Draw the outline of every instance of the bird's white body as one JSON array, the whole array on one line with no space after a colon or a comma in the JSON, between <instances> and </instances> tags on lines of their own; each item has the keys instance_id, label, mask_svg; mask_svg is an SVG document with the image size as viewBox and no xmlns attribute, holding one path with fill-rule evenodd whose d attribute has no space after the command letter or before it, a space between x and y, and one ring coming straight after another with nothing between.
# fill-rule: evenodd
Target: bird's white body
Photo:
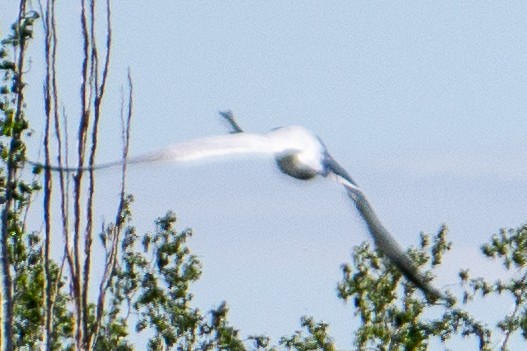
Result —
<instances>
[{"instance_id":1,"label":"bird's white body","mask_svg":"<svg viewBox=\"0 0 527 351\"><path fill-rule=\"evenodd\" d=\"M276 146L275 153L278 157L282 156L294 155L298 163L298 166L310 169L318 174L324 174L324 166L323 162L324 156L327 152L325 147L318 137L306 128L299 126L289 126L275 129L265 135L270 139L270 143Z\"/></svg>"}]
</instances>

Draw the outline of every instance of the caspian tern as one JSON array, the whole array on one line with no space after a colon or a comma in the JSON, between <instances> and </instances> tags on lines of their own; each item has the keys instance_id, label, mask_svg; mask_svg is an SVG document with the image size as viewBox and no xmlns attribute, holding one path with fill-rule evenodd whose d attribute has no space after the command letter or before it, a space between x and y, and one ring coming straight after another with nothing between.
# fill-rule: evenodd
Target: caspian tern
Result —
<instances>
[{"instance_id":1,"label":"caspian tern","mask_svg":"<svg viewBox=\"0 0 527 351\"><path fill-rule=\"evenodd\" d=\"M276 128L265 134L245 133L236 122L231 112L219 112L229 123L233 130L231 134L202 138L178 143L161 150L128 159L126 164L138 164L163 161L175 163L237 154L268 154L273 156L280 170L287 175L302 180L307 180L319 176L330 178L341 184L346 190L364 220L371 235L377 247L399 270L405 277L423 291L428 296L448 300L447 296L431 285L428 280L404 252L394 238L379 220L365 195L348 173L331 157L322 141L314 134L306 128L299 126L293 126ZM55 171L76 172L102 169L120 165L125 161L121 160L82 168L64 168L27 161L31 164Z\"/></svg>"}]
</instances>

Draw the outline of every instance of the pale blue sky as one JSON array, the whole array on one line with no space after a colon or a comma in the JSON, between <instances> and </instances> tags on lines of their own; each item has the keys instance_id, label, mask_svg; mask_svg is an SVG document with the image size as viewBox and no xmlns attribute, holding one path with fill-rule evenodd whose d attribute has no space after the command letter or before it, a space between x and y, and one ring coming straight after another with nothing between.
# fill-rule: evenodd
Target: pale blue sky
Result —
<instances>
[{"instance_id":1,"label":"pale blue sky","mask_svg":"<svg viewBox=\"0 0 527 351\"><path fill-rule=\"evenodd\" d=\"M517 227L526 221L527 208L527 6L526 2L436 1L289 1L285 2L229 1L150 1L113 1L114 43L111 86L106 106L99 161L119 158L119 88L125 81L127 66L131 67L136 89L131 154L137 154L196 137L224 133L226 128L217 115L219 109L232 109L245 129L261 133L277 126L301 124L318 133L334 156L366 191L382 220L404 246L417 244L419 231L435 233L442 223L447 223L454 246L435 282L440 286L457 282L457 269L463 267L484 273L493 268L476 256L480 245L501 227ZM150 229L152 220L171 208L178 214L181 229L191 226L196 232L189 245L204 263L203 279L195 286L196 304L205 310L227 299L233 324L247 334L262 333L277 337L297 329L299 316L306 314L328 321L340 348L349 348L353 309L337 300L335 292L340 264L349 261L351 248L370 237L339 186L320 180L302 184L279 173L272 161L243 159L184 167L169 165L132 169L129 174L129 190L137 197L133 215L140 230ZM78 58L77 2L61 6L61 45L63 101L74 123L79 75L75 62ZM100 174L100 218L112 218L117 195L118 174ZM30 81L31 97L41 93L38 62L33 62L34 80ZM13 17L0 15L3 30Z\"/></svg>"}]
</instances>

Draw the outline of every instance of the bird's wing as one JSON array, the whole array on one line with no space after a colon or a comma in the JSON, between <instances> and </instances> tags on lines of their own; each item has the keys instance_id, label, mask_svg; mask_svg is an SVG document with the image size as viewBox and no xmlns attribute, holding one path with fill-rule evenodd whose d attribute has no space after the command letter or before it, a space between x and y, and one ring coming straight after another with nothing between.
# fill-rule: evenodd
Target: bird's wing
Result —
<instances>
[{"instance_id":1,"label":"bird's wing","mask_svg":"<svg viewBox=\"0 0 527 351\"><path fill-rule=\"evenodd\" d=\"M235 134L216 136L192 140L172 145L164 149L140 156L128 159L128 163L140 163L161 161L176 162L190 161L238 154L272 154L278 151L275 145L264 135L245 133L237 133Z\"/></svg>"},{"instance_id":2,"label":"bird's wing","mask_svg":"<svg viewBox=\"0 0 527 351\"><path fill-rule=\"evenodd\" d=\"M324 159L325 164L324 165L326 169L327 175L331 176L338 182L345 186L358 189L358 185L351 177L347 171L335 161L331 155L326 151Z\"/></svg>"},{"instance_id":3,"label":"bird's wing","mask_svg":"<svg viewBox=\"0 0 527 351\"><path fill-rule=\"evenodd\" d=\"M126 162L129 164L134 164L158 162L182 162L239 154L272 154L281 151L281 146L274 143L265 135L242 133L232 134L202 138L179 143L170 146L153 152L138 156L129 158ZM55 171L75 172L102 169L122 165L124 161L121 160L112 162L99 164L92 167L74 168L65 168L54 166L41 164L29 161L28 163Z\"/></svg>"},{"instance_id":4,"label":"bird's wing","mask_svg":"<svg viewBox=\"0 0 527 351\"><path fill-rule=\"evenodd\" d=\"M401 248L397 242L386 228L382 224L375 213L366 196L353 180L349 176L347 172L332 159L331 160L334 164L329 170L334 179L345 187L349 196L354 202L359 213L365 222L372 237L377 247L399 270L405 277L413 283L426 294L434 298L449 299L446 295L435 288L429 283L425 277Z\"/></svg>"},{"instance_id":5,"label":"bird's wing","mask_svg":"<svg viewBox=\"0 0 527 351\"><path fill-rule=\"evenodd\" d=\"M349 195L354 201L357 209L367 225L376 245L384 255L388 257L390 261L394 264L405 277L412 282L419 288L427 294L435 298L448 299L445 295L430 284L425 277L406 254L403 251L397 242L386 228L382 224L378 218L368 200L362 191L355 187L346 187Z\"/></svg>"},{"instance_id":6,"label":"bird's wing","mask_svg":"<svg viewBox=\"0 0 527 351\"><path fill-rule=\"evenodd\" d=\"M232 111L230 110L226 110L228 111L219 111L220 116L221 116L226 119L232 129L231 133L242 133L243 131L242 129L237 122Z\"/></svg>"}]
</instances>

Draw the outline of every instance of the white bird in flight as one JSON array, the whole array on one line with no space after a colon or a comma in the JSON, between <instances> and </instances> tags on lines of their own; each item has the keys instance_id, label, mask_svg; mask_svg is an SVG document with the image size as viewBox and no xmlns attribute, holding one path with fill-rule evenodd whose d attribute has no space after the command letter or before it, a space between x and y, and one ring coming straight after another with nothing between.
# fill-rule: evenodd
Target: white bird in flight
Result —
<instances>
[{"instance_id":1,"label":"white bird in flight","mask_svg":"<svg viewBox=\"0 0 527 351\"><path fill-rule=\"evenodd\" d=\"M102 169L124 164L138 164L162 161L179 162L236 154L266 154L273 155L280 170L284 173L297 179L306 180L319 176L328 177L343 185L367 225L369 231L377 247L399 270L407 279L413 283L428 296L448 300L447 296L432 286L411 260L403 251L393 237L382 224L376 215L363 192L344 169L331 157L322 141L310 131L300 126L293 126L277 128L265 134L246 133L237 124L231 112L219 112L231 125L233 133L225 135L202 138L176 144L161 150L128 159L81 168L65 168L41 164L29 161L30 164L56 171L75 172Z\"/></svg>"}]
</instances>

